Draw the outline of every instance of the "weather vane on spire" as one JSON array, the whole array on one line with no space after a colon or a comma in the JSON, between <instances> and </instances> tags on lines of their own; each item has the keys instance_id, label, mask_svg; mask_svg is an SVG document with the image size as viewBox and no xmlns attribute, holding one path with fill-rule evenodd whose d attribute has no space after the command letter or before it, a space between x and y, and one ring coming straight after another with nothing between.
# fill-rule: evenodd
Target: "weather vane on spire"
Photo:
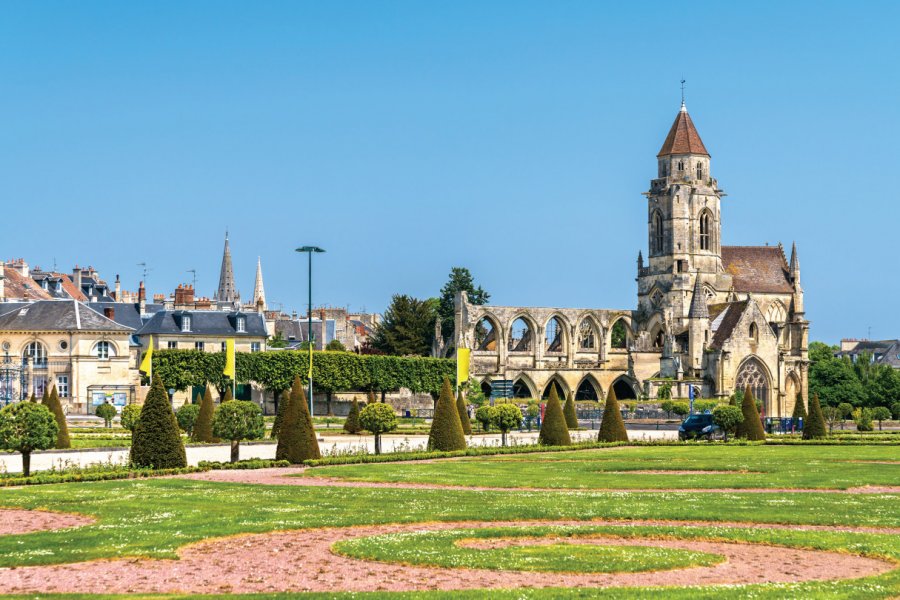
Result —
<instances>
[{"instance_id":1,"label":"weather vane on spire","mask_svg":"<svg viewBox=\"0 0 900 600\"><path fill-rule=\"evenodd\" d=\"M685 86L686 80L682 78L680 82L681 86L681 102L683 108L685 105Z\"/></svg>"}]
</instances>

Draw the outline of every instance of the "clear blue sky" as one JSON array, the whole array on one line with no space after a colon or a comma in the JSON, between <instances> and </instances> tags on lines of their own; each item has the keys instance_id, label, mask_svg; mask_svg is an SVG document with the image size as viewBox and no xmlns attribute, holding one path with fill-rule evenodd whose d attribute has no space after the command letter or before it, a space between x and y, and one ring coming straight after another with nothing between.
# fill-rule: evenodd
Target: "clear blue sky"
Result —
<instances>
[{"instance_id":1,"label":"clear blue sky","mask_svg":"<svg viewBox=\"0 0 900 600\"><path fill-rule=\"evenodd\" d=\"M93 263L109 281L119 272L127 289L136 289L142 260L151 264L150 290L169 292L196 267L200 293L212 294L217 282L224 230L230 228L238 289L251 296L256 258L262 256L269 302L303 310L306 294L306 263L292 248L316 243L329 251L316 259L315 302L381 311L397 291L423 297L436 294L452 266L468 266L498 304L633 308L636 254L646 246L644 192L655 173L655 156L679 107L679 79L687 78L687 106L713 159L712 171L729 195L723 202L723 242L731 245L798 242L813 338L832 342L847 336L900 337L896 245L900 133L899 4L886 2L656 3L610 2L359 2L5 2L0 9L0 257L23 257L43 267Z\"/></svg>"}]
</instances>

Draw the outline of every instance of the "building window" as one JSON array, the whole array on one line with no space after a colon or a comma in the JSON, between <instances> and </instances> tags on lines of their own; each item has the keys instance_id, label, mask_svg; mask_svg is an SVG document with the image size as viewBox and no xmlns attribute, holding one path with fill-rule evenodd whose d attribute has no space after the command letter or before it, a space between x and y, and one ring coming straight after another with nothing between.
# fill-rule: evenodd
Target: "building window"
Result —
<instances>
[{"instance_id":1,"label":"building window","mask_svg":"<svg viewBox=\"0 0 900 600\"><path fill-rule=\"evenodd\" d=\"M702 162L698 162L696 167L697 177L698 181L703 179L703 164Z\"/></svg>"},{"instance_id":2,"label":"building window","mask_svg":"<svg viewBox=\"0 0 900 600\"><path fill-rule=\"evenodd\" d=\"M678 170L681 172L685 171L684 170L684 163L683 161L679 161L678 164Z\"/></svg>"},{"instance_id":3,"label":"building window","mask_svg":"<svg viewBox=\"0 0 900 600\"><path fill-rule=\"evenodd\" d=\"M261 348L261 344L258 342L251 342L250 346L251 350L251 352L260 352Z\"/></svg>"},{"instance_id":4,"label":"building window","mask_svg":"<svg viewBox=\"0 0 900 600\"><path fill-rule=\"evenodd\" d=\"M710 232L711 218L709 212L702 212L700 219L700 250L710 250Z\"/></svg>"},{"instance_id":5,"label":"building window","mask_svg":"<svg viewBox=\"0 0 900 600\"><path fill-rule=\"evenodd\" d=\"M246 332L246 317L238 317L236 320L236 330L238 333L242 333Z\"/></svg>"},{"instance_id":6,"label":"building window","mask_svg":"<svg viewBox=\"0 0 900 600\"><path fill-rule=\"evenodd\" d=\"M56 385L59 398L69 398L69 379L68 375L59 375L57 376Z\"/></svg>"},{"instance_id":7,"label":"building window","mask_svg":"<svg viewBox=\"0 0 900 600\"><path fill-rule=\"evenodd\" d=\"M114 356L115 354L113 350L111 353L111 344L107 341L101 341L96 344L94 349L94 353L97 358L101 360L105 360L109 359L111 354Z\"/></svg>"},{"instance_id":8,"label":"building window","mask_svg":"<svg viewBox=\"0 0 900 600\"><path fill-rule=\"evenodd\" d=\"M657 255L663 253L663 220L661 215L658 211L653 214L652 223L651 254Z\"/></svg>"},{"instance_id":9,"label":"building window","mask_svg":"<svg viewBox=\"0 0 900 600\"><path fill-rule=\"evenodd\" d=\"M167 344L167 348L170 349L177 349L177 341L168 341Z\"/></svg>"},{"instance_id":10,"label":"building window","mask_svg":"<svg viewBox=\"0 0 900 600\"><path fill-rule=\"evenodd\" d=\"M204 351L205 347L205 346L204 342L200 341L196 342L195 341L194 348L195 350Z\"/></svg>"},{"instance_id":11,"label":"building window","mask_svg":"<svg viewBox=\"0 0 900 600\"><path fill-rule=\"evenodd\" d=\"M182 315L181 330L183 332L191 332L191 319L190 315Z\"/></svg>"},{"instance_id":12,"label":"building window","mask_svg":"<svg viewBox=\"0 0 900 600\"><path fill-rule=\"evenodd\" d=\"M223 353L227 351L227 342L221 342L220 349Z\"/></svg>"},{"instance_id":13,"label":"building window","mask_svg":"<svg viewBox=\"0 0 900 600\"><path fill-rule=\"evenodd\" d=\"M751 323L749 330L749 337L754 341L758 341L759 337L759 332L756 323Z\"/></svg>"},{"instance_id":14,"label":"building window","mask_svg":"<svg viewBox=\"0 0 900 600\"><path fill-rule=\"evenodd\" d=\"M40 342L32 342L27 345L23 354L23 359L31 362L34 367L47 367L47 355L46 350Z\"/></svg>"}]
</instances>

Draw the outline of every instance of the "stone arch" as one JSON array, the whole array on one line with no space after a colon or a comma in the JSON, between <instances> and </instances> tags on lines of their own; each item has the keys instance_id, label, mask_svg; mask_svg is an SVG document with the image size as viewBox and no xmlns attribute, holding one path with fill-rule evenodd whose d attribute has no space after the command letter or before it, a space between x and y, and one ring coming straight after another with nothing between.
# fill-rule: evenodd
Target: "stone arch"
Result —
<instances>
[{"instance_id":1,"label":"stone arch","mask_svg":"<svg viewBox=\"0 0 900 600\"><path fill-rule=\"evenodd\" d=\"M589 401L591 400L599 402L603 397L603 393L602 388L597 380L593 376L592 374L586 374L576 388L575 396L575 400Z\"/></svg>"},{"instance_id":2,"label":"stone arch","mask_svg":"<svg viewBox=\"0 0 900 600\"><path fill-rule=\"evenodd\" d=\"M588 314L583 316L579 322L577 331L576 348L577 351L595 351L600 349L601 345L601 330L599 325L594 317Z\"/></svg>"},{"instance_id":3,"label":"stone arch","mask_svg":"<svg viewBox=\"0 0 900 600\"><path fill-rule=\"evenodd\" d=\"M759 327L755 322L751 322L749 326L748 333L750 339L755 342L759 342Z\"/></svg>"},{"instance_id":4,"label":"stone arch","mask_svg":"<svg viewBox=\"0 0 900 600\"><path fill-rule=\"evenodd\" d=\"M636 382L630 377L626 375L622 375L615 380L611 386L611 388L615 391L617 399L622 400L636 400L639 395L639 390Z\"/></svg>"},{"instance_id":5,"label":"stone arch","mask_svg":"<svg viewBox=\"0 0 900 600\"><path fill-rule=\"evenodd\" d=\"M775 299L774 301L770 302L766 310L766 320L771 323L781 323L785 322L787 315L787 310L784 305L779 299Z\"/></svg>"},{"instance_id":6,"label":"stone arch","mask_svg":"<svg viewBox=\"0 0 900 600\"><path fill-rule=\"evenodd\" d=\"M502 341L502 331L499 325L499 321L492 313L485 313L478 319L473 330L473 346L474 350L478 351L497 352Z\"/></svg>"},{"instance_id":7,"label":"stone arch","mask_svg":"<svg viewBox=\"0 0 900 600\"><path fill-rule=\"evenodd\" d=\"M709 251L716 249L715 229L715 216L709 208L703 208L698 215L698 246L700 250Z\"/></svg>"},{"instance_id":8,"label":"stone arch","mask_svg":"<svg viewBox=\"0 0 900 600\"><path fill-rule=\"evenodd\" d=\"M801 387L800 380L795 371L792 371L787 374L785 381L785 391L784 414L783 416L789 416L793 414L796 402L800 393Z\"/></svg>"},{"instance_id":9,"label":"stone arch","mask_svg":"<svg viewBox=\"0 0 900 600\"><path fill-rule=\"evenodd\" d=\"M555 386L557 389L557 394L560 401L565 403L568 393L568 387L562 377L557 374L554 374L547 383L544 388L544 389L540 399L545 400L549 398L551 387Z\"/></svg>"},{"instance_id":10,"label":"stone arch","mask_svg":"<svg viewBox=\"0 0 900 600\"><path fill-rule=\"evenodd\" d=\"M492 382L490 377L485 377L482 381L480 385L480 390L486 398L490 398L492 394Z\"/></svg>"},{"instance_id":11,"label":"stone arch","mask_svg":"<svg viewBox=\"0 0 900 600\"><path fill-rule=\"evenodd\" d=\"M22 358L32 365L35 366L44 366L47 364L48 356L48 346L42 342L36 339L28 340L23 346L22 351Z\"/></svg>"},{"instance_id":12,"label":"stone arch","mask_svg":"<svg viewBox=\"0 0 900 600\"><path fill-rule=\"evenodd\" d=\"M509 352L534 352L538 329L534 320L529 314L523 312L518 314L511 320L507 329L508 335L508 348Z\"/></svg>"},{"instance_id":13,"label":"stone arch","mask_svg":"<svg viewBox=\"0 0 900 600\"><path fill-rule=\"evenodd\" d=\"M513 388L513 398L537 398L538 396L535 385L527 375L523 374L514 379Z\"/></svg>"},{"instance_id":14,"label":"stone arch","mask_svg":"<svg viewBox=\"0 0 900 600\"><path fill-rule=\"evenodd\" d=\"M735 379L735 389L743 392L749 387L753 394L755 399L762 401L763 407L768 407L771 399L772 379L768 369L763 362L756 355L751 355L746 358L737 369Z\"/></svg>"},{"instance_id":15,"label":"stone arch","mask_svg":"<svg viewBox=\"0 0 900 600\"><path fill-rule=\"evenodd\" d=\"M662 213L659 209L653 209L650 215L650 255L655 256L664 253L664 221Z\"/></svg>"},{"instance_id":16,"label":"stone arch","mask_svg":"<svg viewBox=\"0 0 900 600\"><path fill-rule=\"evenodd\" d=\"M630 324L625 317L618 317L613 323L609 330L610 347L613 349L627 349L632 337ZM618 327L622 329L622 332L618 331Z\"/></svg>"},{"instance_id":17,"label":"stone arch","mask_svg":"<svg viewBox=\"0 0 900 600\"><path fill-rule=\"evenodd\" d=\"M553 314L547 321L544 327L544 349L546 353L555 354L563 354L567 352L569 331L570 327L567 320L560 314Z\"/></svg>"}]
</instances>

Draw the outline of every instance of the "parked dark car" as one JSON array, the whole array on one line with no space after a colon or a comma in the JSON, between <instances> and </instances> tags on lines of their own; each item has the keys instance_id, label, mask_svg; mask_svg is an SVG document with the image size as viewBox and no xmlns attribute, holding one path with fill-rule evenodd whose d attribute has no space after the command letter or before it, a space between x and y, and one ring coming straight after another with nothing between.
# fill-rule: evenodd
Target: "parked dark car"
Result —
<instances>
[{"instance_id":1,"label":"parked dark car","mask_svg":"<svg viewBox=\"0 0 900 600\"><path fill-rule=\"evenodd\" d=\"M688 417L680 426L678 432L679 440L697 439L702 437L706 437L708 432L704 431L707 427L714 427L713 418L711 414L695 414Z\"/></svg>"}]
</instances>

